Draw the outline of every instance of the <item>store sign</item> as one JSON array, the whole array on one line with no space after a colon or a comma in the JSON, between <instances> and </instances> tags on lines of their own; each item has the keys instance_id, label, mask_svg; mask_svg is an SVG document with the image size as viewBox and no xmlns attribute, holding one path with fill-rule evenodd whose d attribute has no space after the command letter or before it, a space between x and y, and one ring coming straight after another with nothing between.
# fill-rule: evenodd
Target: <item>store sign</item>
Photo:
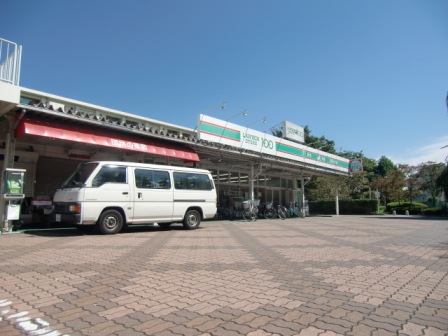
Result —
<instances>
[{"instance_id":1,"label":"store sign","mask_svg":"<svg viewBox=\"0 0 448 336\"><path fill-rule=\"evenodd\" d=\"M286 121L284 121L282 125L282 129L283 135L284 138L303 143L305 142L305 135L304 128L300 126L290 122Z\"/></svg>"},{"instance_id":2,"label":"store sign","mask_svg":"<svg viewBox=\"0 0 448 336\"><path fill-rule=\"evenodd\" d=\"M291 141L251 129L242 126L201 114L199 117L197 139L210 141L239 148L289 159L320 166L320 167L329 168L348 173L349 169L349 160L335 155L331 154Z\"/></svg>"},{"instance_id":3,"label":"store sign","mask_svg":"<svg viewBox=\"0 0 448 336\"><path fill-rule=\"evenodd\" d=\"M352 159L351 161L350 159L349 169L350 173L359 173L363 171L363 166L362 159Z\"/></svg>"}]
</instances>

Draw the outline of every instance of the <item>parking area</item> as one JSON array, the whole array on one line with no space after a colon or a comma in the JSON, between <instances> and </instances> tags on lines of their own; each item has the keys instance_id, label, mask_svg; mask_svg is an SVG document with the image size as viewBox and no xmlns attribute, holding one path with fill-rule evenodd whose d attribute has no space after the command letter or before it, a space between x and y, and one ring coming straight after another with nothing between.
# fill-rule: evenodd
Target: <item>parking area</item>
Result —
<instances>
[{"instance_id":1,"label":"parking area","mask_svg":"<svg viewBox=\"0 0 448 336\"><path fill-rule=\"evenodd\" d=\"M176 226L169 231L150 227L138 227L117 235L82 234L73 229L40 230L0 235L0 335L130 335L249 335L253 336L282 335L409 335L448 335L448 220L405 216L335 216L298 219L245 221L219 221L203 222L198 230L188 231Z\"/></svg>"}]
</instances>

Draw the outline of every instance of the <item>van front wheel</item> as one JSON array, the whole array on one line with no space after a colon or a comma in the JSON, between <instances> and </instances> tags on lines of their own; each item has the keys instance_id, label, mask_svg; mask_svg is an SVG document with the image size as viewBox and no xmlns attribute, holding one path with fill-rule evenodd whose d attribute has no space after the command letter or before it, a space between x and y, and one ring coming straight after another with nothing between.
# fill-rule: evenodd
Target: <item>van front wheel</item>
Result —
<instances>
[{"instance_id":1,"label":"van front wheel","mask_svg":"<svg viewBox=\"0 0 448 336\"><path fill-rule=\"evenodd\" d=\"M119 233L123 226L123 218L120 212L116 210L105 210L101 215L99 219L98 224L99 231L103 234L114 234Z\"/></svg>"},{"instance_id":2,"label":"van front wheel","mask_svg":"<svg viewBox=\"0 0 448 336\"><path fill-rule=\"evenodd\" d=\"M190 230L198 228L200 224L201 217L198 211L196 210L188 210L185 215L183 222L183 224L184 228Z\"/></svg>"}]
</instances>

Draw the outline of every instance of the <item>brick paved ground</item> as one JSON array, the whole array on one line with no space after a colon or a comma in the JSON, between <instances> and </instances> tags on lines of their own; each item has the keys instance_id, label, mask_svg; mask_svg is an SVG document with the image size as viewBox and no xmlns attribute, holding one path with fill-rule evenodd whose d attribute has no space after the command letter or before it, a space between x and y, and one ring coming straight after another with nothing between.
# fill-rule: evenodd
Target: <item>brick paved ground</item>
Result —
<instances>
[{"instance_id":1,"label":"brick paved ground","mask_svg":"<svg viewBox=\"0 0 448 336\"><path fill-rule=\"evenodd\" d=\"M254 223L221 221L202 223L201 229L190 231L175 229L164 231L154 228L136 229L115 236L83 235L74 230L45 231L0 235L0 336L25 335L130 335L247 335L256 336L279 335L398 335L403 336L432 335L448 335L448 220L424 220L414 217L355 217L341 216L278 220L260 220Z\"/></svg>"}]
</instances>

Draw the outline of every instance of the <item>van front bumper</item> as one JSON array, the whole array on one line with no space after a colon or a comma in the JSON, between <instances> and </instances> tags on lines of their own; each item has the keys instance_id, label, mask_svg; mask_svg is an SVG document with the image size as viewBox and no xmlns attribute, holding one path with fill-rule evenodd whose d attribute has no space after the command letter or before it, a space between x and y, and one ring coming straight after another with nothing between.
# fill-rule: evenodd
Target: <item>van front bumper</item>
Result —
<instances>
[{"instance_id":1,"label":"van front bumper","mask_svg":"<svg viewBox=\"0 0 448 336\"><path fill-rule=\"evenodd\" d=\"M65 214L53 213L51 216L51 221L57 223L61 223L75 225L80 225L81 223L81 215L79 214Z\"/></svg>"}]
</instances>

